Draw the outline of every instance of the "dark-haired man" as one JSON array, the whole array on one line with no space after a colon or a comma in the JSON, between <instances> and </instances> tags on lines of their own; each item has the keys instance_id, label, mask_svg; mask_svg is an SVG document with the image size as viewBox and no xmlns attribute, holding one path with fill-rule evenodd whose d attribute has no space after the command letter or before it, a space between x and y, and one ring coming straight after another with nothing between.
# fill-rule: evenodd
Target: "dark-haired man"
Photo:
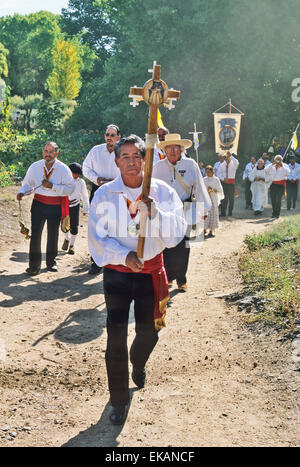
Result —
<instances>
[{"instance_id":1,"label":"dark-haired man","mask_svg":"<svg viewBox=\"0 0 300 467\"><path fill-rule=\"evenodd\" d=\"M88 235L90 252L99 267L104 267L103 282L107 313L107 336L106 362L111 406L110 421L114 424L121 424L125 421L129 402L129 378L127 340L128 323L130 304L134 300L135 324L135 337L130 349L130 360L133 366L132 379L140 389L145 385L145 365L158 340L158 331L165 326L165 314L168 297L168 283L163 263L162 251L166 247L175 246L183 238L186 228L181 201L174 190L159 180L152 179L149 197L141 200L145 151L145 144L137 135L131 135L121 139L115 146L116 163L121 174L113 181L102 186L97 190L91 203ZM146 214L147 220L143 261L136 256L138 238L141 227L139 218Z\"/></svg>"},{"instance_id":2,"label":"dark-haired man","mask_svg":"<svg viewBox=\"0 0 300 467\"><path fill-rule=\"evenodd\" d=\"M34 193L34 197L31 209L31 234L29 254L29 266L25 271L32 276L39 274L41 265L41 237L45 222L47 221L47 238L46 263L48 271L57 272L56 259L58 251L58 246L59 228L60 222L68 217L69 208L68 195L72 193L73 189L73 180L71 171L66 165L57 159L59 152L57 144L49 141L45 143L43 150L43 159L35 162L30 166L23 181L22 186L17 195L17 200L21 201L24 195Z\"/></svg>"},{"instance_id":3,"label":"dark-haired man","mask_svg":"<svg viewBox=\"0 0 300 467\"><path fill-rule=\"evenodd\" d=\"M94 146L90 151L83 162L82 169L83 175L92 182L92 187L90 195L90 202L92 201L95 191L104 184L116 178L119 174L119 170L115 162L115 153L114 151L115 145L120 138L120 130L118 126L114 124L111 124L107 126L104 136L105 143ZM101 268L98 267L91 257L92 262L88 273L94 275L101 272Z\"/></svg>"}]
</instances>

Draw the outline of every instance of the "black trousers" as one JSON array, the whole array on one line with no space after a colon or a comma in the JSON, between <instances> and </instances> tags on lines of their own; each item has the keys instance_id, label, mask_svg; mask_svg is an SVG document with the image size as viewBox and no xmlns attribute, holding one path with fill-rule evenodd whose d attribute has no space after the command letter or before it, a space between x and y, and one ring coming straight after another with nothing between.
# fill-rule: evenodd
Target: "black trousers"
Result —
<instances>
[{"instance_id":1,"label":"black trousers","mask_svg":"<svg viewBox=\"0 0 300 467\"><path fill-rule=\"evenodd\" d=\"M115 406L128 404L129 398L129 372L127 339L130 304L134 299L135 331L135 337L130 349L130 360L133 366L142 369L145 365L158 340L158 333L155 328L154 323L154 296L152 278L151 274L131 273L126 273L104 268L103 282L107 313L107 333L108 337L105 357L107 371L111 405Z\"/></svg>"},{"instance_id":2,"label":"black trousers","mask_svg":"<svg viewBox=\"0 0 300 467\"><path fill-rule=\"evenodd\" d=\"M224 217L226 216L227 207L228 205L228 215L231 216L232 214L233 209L234 205L234 191L235 185L233 184L221 182L222 184L223 189L224 193L224 198L221 202L220 207L221 210L220 215Z\"/></svg>"},{"instance_id":3,"label":"black trousers","mask_svg":"<svg viewBox=\"0 0 300 467\"><path fill-rule=\"evenodd\" d=\"M284 194L284 185L276 184L272 183L270 187L270 193L272 208L272 215L278 217L280 216L282 198Z\"/></svg>"},{"instance_id":4,"label":"black trousers","mask_svg":"<svg viewBox=\"0 0 300 467\"><path fill-rule=\"evenodd\" d=\"M245 194L246 208L251 207L252 207L252 197L251 186L251 182L248 180L246 180L245 183Z\"/></svg>"},{"instance_id":5,"label":"black trousers","mask_svg":"<svg viewBox=\"0 0 300 467\"><path fill-rule=\"evenodd\" d=\"M287 196L287 209L294 208L296 207L296 203L298 195L298 186L296 182L294 183L288 180L287 180L286 184Z\"/></svg>"},{"instance_id":6,"label":"black trousers","mask_svg":"<svg viewBox=\"0 0 300 467\"><path fill-rule=\"evenodd\" d=\"M90 194L90 199L89 197L90 204L92 200L95 192L99 187L99 185L92 183L91 191Z\"/></svg>"},{"instance_id":7,"label":"black trousers","mask_svg":"<svg viewBox=\"0 0 300 467\"><path fill-rule=\"evenodd\" d=\"M77 235L78 233L79 218L80 208L80 204L77 205L73 207L71 206L69 207L70 223L70 233L73 235Z\"/></svg>"},{"instance_id":8,"label":"black trousers","mask_svg":"<svg viewBox=\"0 0 300 467\"><path fill-rule=\"evenodd\" d=\"M163 252L163 258L167 276L169 282L175 280L176 280L178 285L184 285L187 281L186 275L187 273L190 251L190 247L188 245L188 239L184 238L178 245L172 248L166 248Z\"/></svg>"},{"instance_id":9,"label":"black trousers","mask_svg":"<svg viewBox=\"0 0 300 467\"><path fill-rule=\"evenodd\" d=\"M36 268L40 268L42 255L41 252L41 242L42 232L46 221L47 223L47 236L46 259L47 267L52 267L55 263L55 259L58 252L58 245L59 229L61 218L61 205L48 205L41 203L34 199L31 208L31 235L29 251L29 267L36 269Z\"/></svg>"}]
</instances>

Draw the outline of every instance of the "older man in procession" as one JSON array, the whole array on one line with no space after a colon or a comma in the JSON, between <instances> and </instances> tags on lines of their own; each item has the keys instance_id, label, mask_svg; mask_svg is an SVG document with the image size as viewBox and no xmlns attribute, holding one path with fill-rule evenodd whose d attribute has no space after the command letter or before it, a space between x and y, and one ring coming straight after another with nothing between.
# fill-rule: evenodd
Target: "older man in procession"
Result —
<instances>
[{"instance_id":1,"label":"older man in procession","mask_svg":"<svg viewBox=\"0 0 300 467\"><path fill-rule=\"evenodd\" d=\"M17 195L17 200L21 201L24 195L34 194L31 210L31 234L29 252L29 267L25 270L29 275L34 276L40 273L42 256L41 253L41 242L42 232L46 221L47 223L47 236L46 259L47 270L51 272L57 272L56 258L58 251L58 247L59 227L61 222L63 231L68 231L67 219L69 218L69 202L68 197L72 192L74 188L71 170L62 162L57 159L59 152L57 144L50 141L45 143L43 150L43 159L37 161L30 165L23 181L22 186Z\"/></svg>"},{"instance_id":2,"label":"older man in procession","mask_svg":"<svg viewBox=\"0 0 300 467\"><path fill-rule=\"evenodd\" d=\"M136 334L130 349L130 360L132 364L132 379L140 389L145 385L145 365L158 340L158 331L165 326L166 305L169 298L167 277L164 269L162 252L167 247L173 247L180 242L186 232L186 224L183 213L182 204L175 190L159 180L152 178L149 197L141 199L145 150L145 143L136 134L121 139L115 146L116 164L120 171L120 175L115 180L100 187L96 192L91 204L88 235L90 252L99 267L104 267L103 283L107 312L107 338L106 361L110 399L112 407L109 417L112 424L121 424L125 421L129 402L129 378L127 340L128 322L130 305L133 300L136 326L135 330ZM143 233L145 241L143 262L137 256L138 237L141 228L140 221L141 214L146 214L147 222L146 229Z\"/></svg>"},{"instance_id":3,"label":"older man in procession","mask_svg":"<svg viewBox=\"0 0 300 467\"><path fill-rule=\"evenodd\" d=\"M206 188L199 168L196 162L192 158L182 157L182 153L187 149L192 146L192 141L183 139L179 134L167 134L164 142L160 142L159 147L165 151L167 157L163 160L158 162L153 168L153 177L162 180L175 189L182 202L187 202L190 208L192 205L192 199L195 200L198 211L196 213L196 223L201 223L201 218L204 219L205 212L211 209L211 201ZM176 247L164 249L164 262L169 282L171 284L173 280L176 280L178 288L183 291L187 291L187 272L189 259L190 249L186 236Z\"/></svg>"},{"instance_id":4,"label":"older man in procession","mask_svg":"<svg viewBox=\"0 0 300 467\"><path fill-rule=\"evenodd\" d=\"M274 157L274 162L265 168L265 172L270 179L271 183L270 188L270 192L272 207L272 218L279 218L281 210L281 204L285 191L286 181L287 177L290 172L289 166L283 162L283 157L279 154Z\"/></svg>"},{"instance_id":5,"label":"older man in procession","mask_svg":"<svg viewBox=\"0 0 300 467\"><path fill-rule=\"evenodd\" d=\"M220 217L226 217L227 208L228 206L228 216L232 216L233 209L234 205L235 187L235 178L237 169L239 165L239 162L228 150L225 155L225 159L220 165L218 171L218 176L221 181L224 193L224 198L221 202L221 208Z\"/></svg>"},{"instance_id":6,"label":"older man in procession","mask_svg":"<svg viewBox=\"0 0 300 467\"><path fill-rule=\"evenodd\" d=\"M83 162L82 169L83 175L92 182L92 187L90 195L90 202L92 201L95 191L104 184L116 178L119 174L119 170L115 162L115 153L114 151L115 145L120 139L120 130L118 126L114 124L111 124L107 126L104 136L105 143L94 146L89 152ZM88 274L95 275L101 272L101 268L98 267L92 257L91 260L91 265Z\"/></svg>"},{"instance_id":7,"label":"older man in procession","mask_svg":"<svg viewBox=\"0 0 300 467\"><path fill-rule=\"evenodd\" d=\"M296 203L298 195L298 187L300 176L300 164L296 162L296 156L292 153L289 158L290 161L288 165L289 166L290 172L287 177L286 185L287 199L287 210L294 209L296 208Z\"/></svg>"},{"instance_id":8,"label":"older man in procession","mask_svg":"<svg viewBox=\"0 0 300 467\"><path fill-rule=\"evenodd\" d=\"M245 198L246 204L245 208L248 209L253 207L252 204L252 199L251 182L249 178L249 175L256 165L256 157L252 155L250 162L246 164L243 174L243 180L245 183Z\"/></svg>"}]
</instances>

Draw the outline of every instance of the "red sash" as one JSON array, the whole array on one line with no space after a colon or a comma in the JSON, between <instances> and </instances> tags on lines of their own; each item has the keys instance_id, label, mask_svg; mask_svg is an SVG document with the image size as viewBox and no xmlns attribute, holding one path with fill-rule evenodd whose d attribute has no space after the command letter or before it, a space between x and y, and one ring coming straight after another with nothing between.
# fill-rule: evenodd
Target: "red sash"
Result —
<instances>
[{"instance_id":1,"label":"red sash","mask_svg":"<svg viewBox=\"0 0 300 467\"><path fill-rule=\"evenodd\" d=\"M285 185L286 183L286 181L284 180L280 180L278 181L274 181L271 183L278 185Z\"/></svg>"},{"instance_id":2,"label":"red sash","mask_svg":"<svg viewBox=\"0 0 300 467\"><path fill-rule=\"evenodd\" d=\"M44 204L49 205L60 205L61 207L62 226L66 223L65 219L69 216L69 200L68 196L49 196L41 195L36 193L34 196L34 199ZM66 226L67 230L70 230L67 228Z\"/></svg>"},{"instance_id":3,"label":"red sash","mask_svg":"<svg viewBox=\"0 0 300 467\"><path fill-rule=\"evenodd\" d=\"M284 186L284 190L283 201L285 200L287 195L286 188L286 180L281 180L277 181L273 181L272 183L276 185L282 185Z\"/></svg>"},{"instance_id":4,"label":"red sash","mask_svg":"<svg viewBox=\"0 0 300 467\"><path fill-rule=\"evenodd\" d=\"M231 184L235 184L235 179L234 179L226 178L228 179L224 179L223 182L224 183Z\"/></svg>"},{"instance_id":5,"label":"red sash","mask_svg":"<svg viewBox=\"0 0 300 467\"><path fill-rule=\"evenodd\" d=\"M154 322L157 332L167 325L165 321L167 303L170 298L169 293L167 276L163 262L163 257L162 252L150 260L145 261L144 266L140 273L148 274L152 274L152 279L154 291ZM131 269L126 266L120 265L113 265L109 264L104 267L126 273L135 273Z\"/></svg>"}]
</instances>

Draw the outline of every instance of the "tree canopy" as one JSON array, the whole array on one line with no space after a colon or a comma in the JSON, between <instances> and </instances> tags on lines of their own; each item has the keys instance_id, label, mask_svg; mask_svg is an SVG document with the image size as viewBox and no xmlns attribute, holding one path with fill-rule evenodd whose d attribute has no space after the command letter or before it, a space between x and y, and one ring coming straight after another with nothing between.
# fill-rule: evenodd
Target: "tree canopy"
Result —
<instances>
[{"instance_id":1,"label":"tree canopy","mask_svg":"<svg viewBox=\"0 0 300 467\"><path fill-rule=\"evenodd\" d=\"M149 3L142 0L69 0L68 6L58 16L44 11L30 15L0 18L0 41L8 52L5 56L8 67L6 82L11 88L11 93L23 96L41 94L46 98L66 97L66 92L54 93L54 76L57 72L51 60L57 54L55 63L59 63L59 53L55 52L58 44L71 44L76 48L78 71L65 75L65 86L76 74L77 91L72 94L77 104L66 125L68 132L84 129L103 130L109 121L119 125L123 134L134 132L143 136L146 131L147 106L143 104L134 109L129 106L128 89L134 85L142 86L150 77L147 71L155 59L162 67L162 77L169 86L181 90L181 96L172 112L162 109L163 122L173 131L187 136L195 123L207 138L202 150L214 153L213 112L231 99L233 104L244 112L239 150L251 154L268 145L274 136L292 132L299 120L299 104L292 99L292 81L298 77L297 66L300 42L297 0L286 0L283 6L282 0L223 0L188 0L153 0ZM1 49L0 45L0 78L1 74Z\"/></svg>"}]
</instances>

